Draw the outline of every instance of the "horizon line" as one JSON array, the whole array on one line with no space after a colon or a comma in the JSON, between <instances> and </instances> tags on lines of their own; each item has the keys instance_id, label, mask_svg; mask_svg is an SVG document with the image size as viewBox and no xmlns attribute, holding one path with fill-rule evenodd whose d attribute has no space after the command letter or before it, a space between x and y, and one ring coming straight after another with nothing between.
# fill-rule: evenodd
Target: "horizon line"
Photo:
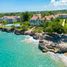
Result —
<instances>
[{"instance_id":1,"label":"horizon line","mask_svg":"<svg viewBox=\"0 0 67 67\"><path fill-rule=\"evenodd\" d=\"M34 10L22 11L14 11L4 12L0 12L0 14L3 13L16 13L27 12L37 12L46 11L44 12L49 11L56 11L67 10L67 9L54 9L52 10Z\"/></svg>"}]
</instances>

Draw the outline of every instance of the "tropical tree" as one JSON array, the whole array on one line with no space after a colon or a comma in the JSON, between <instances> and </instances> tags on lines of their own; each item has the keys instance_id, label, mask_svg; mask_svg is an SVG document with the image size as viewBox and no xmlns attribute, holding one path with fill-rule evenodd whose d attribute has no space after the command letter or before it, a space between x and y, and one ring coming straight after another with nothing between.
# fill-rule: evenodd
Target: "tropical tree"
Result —
<instances>
[{"instance_id":1,"label":"tropical tree","mask_svg":"<svg viewBox=\"0 0 67 67\"><path fill-rule=\"evenodd\" d=\"M50 21L48 22L43 24L44 30L44 32L49 32L50 33L54 32L59 33L59 34L64 33L64 29L62 25L63 24L60 24L59 20L52 20L54 21Z\"/></svg>"},{"instance_id":2,"label":"tropical tree","mask_svg":"<svg viewBox=\"0 0 67 67\"><path fill-rule=\"evenodd\" d=\"M8 23L8 21L7 20L3 20L3 22L2 22L4 25Z\"/></svg>"},{"instance_id":3,"label":"tropical tree","mask_svg":"<svg viewBox=\"0 0 67 67\"><path fill-rule=\"evenodd\" d=\"M22 29L25 31L29 29L30 27L30 22L27 22L27 21L21 25Z\"/></svg>"},{"instance_id":4,"label":"tropical tree","mask_svg":"<svg viewBox=\"0 0 67 67\"><path fill-rule=\"evenodd\" d=\"M26 13L22 13L21 18L21 20L22 22L29 21L30 17L28 12L24 12Z\"/></svg>"}]
</instances>

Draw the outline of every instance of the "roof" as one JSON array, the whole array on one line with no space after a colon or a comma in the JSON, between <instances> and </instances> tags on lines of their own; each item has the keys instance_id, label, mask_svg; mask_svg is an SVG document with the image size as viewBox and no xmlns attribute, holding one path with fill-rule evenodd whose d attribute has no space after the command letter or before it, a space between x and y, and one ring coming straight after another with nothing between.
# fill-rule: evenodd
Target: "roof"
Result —
<instances>
[{"instance_id":1,"label":"roof","mask_svg":"<svg viewBox=\"0 0 67 67\"><path fill-rule=\"evenodd\" d=\"M67 16L67 14L59 14L55 15L55 17L63 16Z\"/></svg>"},{"instance_id":2,"label":"roof","mask_svg":"<svg viewBox=\"0 0 67 67\"><path fill-rule=\"evenodd\" d=\"M38 16L32 15L34 16L30 19L33 20L37 20L38 18Z\"/></svg>"},{"instance_id":3,"label":"roof","mask_svg":"<svg viewBox=\"0 0 67 67\"><path fill-rule=\"evenodd\" d=\"M46 16L41 19L43 20L47 19L45 20L51 20L51 19L56 17L53 15L48 15L50 16Z\"/></svg>"},{"instance_id":4,"label":"roof","mask_svg":"<svg viewBox=\"0 0 67 67\"><path fill-rule=\"evenodd\" d=\"M18 18L20 18L20 16L4 16L3 18L13 19Z\"/></svg>"},{"instance_id":5,"label":"roof","mask_svg":"<svg viewBox=\"0 0 67 67\"><path fill-rule=\"evenodd\" d=\"M41 17L41 14L36 14L32 16L31 20L38 20L36 19L45 20L51 20L53 18L54 19L60 16L67 16L67 14L60 14L52 15Z\"/></svg>"},{"instance_id":6,"label":"roof","mask_svg":"<svg viewBox=\"0 0 67 67\"><path fill-rule=\"evenodd\" d=\"M32 16L31 20L34 20L41 19L41 14L36 14Z\"/></svg>"},{"instance_id":7,"label":"roof","mask_svg":"<svg viewBox=\"0 0 67 67\"><path fill-rule=\"evenodd\" d=\"M55 16L52 15L48 15L50 16L44 16L47 18L53 18Z\"/></svg>"}]
</instances>

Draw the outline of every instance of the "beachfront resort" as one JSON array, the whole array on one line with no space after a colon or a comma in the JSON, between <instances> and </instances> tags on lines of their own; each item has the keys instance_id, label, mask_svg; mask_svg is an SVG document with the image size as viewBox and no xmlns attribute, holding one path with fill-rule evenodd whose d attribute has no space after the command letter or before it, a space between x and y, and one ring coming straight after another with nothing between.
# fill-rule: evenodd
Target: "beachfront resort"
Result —
<instances>
[{"instance_id":1,"label":"beachfront resort","mask_svg":"<svg viewBox=\"0 0 67 67\"><path fill-rule=\"evenodd\" d=\"M35 64L35 67L37 62L38 66L39 67L38 60L35 59L36 56L36 59L38 55L38 57L41 56L41 58L40 58L42 61L40 61L41 64L41 62L43 63L48 62L50 65L50 61L52 65L51 67L53 66L54 63L54 65L54 67L55 67L55 65L59 66L59 67L63 66L62 67L66 66L67 48L67 13L57 13L50 11L51 12L42 13L30 12L16 13L16 14L14 13L0 14L1 18L0 16L0 36L1 34L0 38L1 38L0 40L4 40L1 42L2 46L4 42L4 45L5 43L4 48L6 44L6 47L10 53L13 52L11 53L15 52L14 55L16 52L18 59L19 59L18 55L19 56L21 57L22 61L21 59L20 62L21 62L20 65L22 65L19 67L23 66L24 67L28 66L26 64L26 62L30 61L28 60L27 59L30 58L28 57L32 55L33 59L29 59L31 60L31 62L27 64L29 64L34 62ZM48 56L52 57L53 61L56 57L56 60L61 60L59 61L60 65L59 64L55 64L56 63L58 62L53 63L54 61L52 62L50 58L49 57L49 62L48 60ZM12 60L19 65L19 62L18 63L19 60ZM24 59L25 58L26 58L25 60L25 63L22 63ZM11 61L10 60L10 64L9 62L6 63L9 63L9 66L12 66L10 65ZM41 59L44 56L45 59ZM36 60L36 63L33 61L35 61ZM44 54L43 55L43 56L40 55ZM32 54L35 53L34 55ZM46 62L42 62L44 61L45 61ZM47 55L47 59L46 57ZM8 59L7 57L6 59ZM33 60L34 58L35 60ZM19 51L19 54L18 53ZM63 62L60 62L61 61ZM13 66L13 63L12 64ZM21 56L20 55L21 54Z\"/></svg>"},{"instance_id":2,"label":"beachfront resort","mask_svg":"<svg viewBox=\"0 0 67 67\"><path fill-rule=\"evenodd\" d=\"M67 0L0 0L0 67L67 67Z\"/></svg>"},{"instance_id":3,"label":"beachfront resort","mask_svg":"<svg viewBox=\"0 0 67 67\"><path fill-rule=\"evenodd\" d=\"M20 16L16 16L10 15L12 16L8 15L10 16L5 16L5 15L0 18L0 30L3 31L9 32L13 32L17 35L29 35L33 37L34 39L38 39L39 41L39 46L38 46L41 51L44 52L48 52L48 51L56 53L66 53L67 51L67 46L65 44L67 44L66 41L67 43L67 37L66 39L67 35L66 36L67 32L67 21L66 17L67 19L67 14L66 13L52 14L45 15L44 13L43 16L40 12L39 14L35 13L37 14L33 13L33 14L26 12L25 12ZM60 46L62 45L59 45L63 43L65 45Z\"/></svg>"},{"instance_id":4,"label":"beachfront resort","mask_svg":"<svg viewBox=\"0 0 67 67\"><path fill-rule=\"evenodd\" d=\"M61 33L67 33L66 29L67 29L67 19L66 18L67 18L67 14L55 14L55 15L51 14L51 15L34 14L34 13L30 15L28 12L22 14L22 16L13 16L12 14L11 16L2 16L2 17L0 17L0 28L7 27L8 28L8 27L12 27L12 26L16 28L18 28L18 29L21 28L21 30L23 30L23 27L24 29L26 28L26 31L28 31L28 29L32 29L34 26L36 29L35 28L33 32L41 33L40 32L49 32L49 33L56 32L61 34ZM59 26L61 26L59 27L61 30L58 29L58 30L52 30L53 28L52 28L54 25L58 27ZM37 29L39 28L39 30L38 31L36 30ZM58 23L59 25L57 26ZM49 28L49 27L51 27ZM26 25L27 25L27 26ZM25 27L26 26L26 27ZM25 27L25 28L24 27ZM36 28L37 27L37 28ZM41 29L41 30L40 30Z\"/></svg>"}]
</instances>

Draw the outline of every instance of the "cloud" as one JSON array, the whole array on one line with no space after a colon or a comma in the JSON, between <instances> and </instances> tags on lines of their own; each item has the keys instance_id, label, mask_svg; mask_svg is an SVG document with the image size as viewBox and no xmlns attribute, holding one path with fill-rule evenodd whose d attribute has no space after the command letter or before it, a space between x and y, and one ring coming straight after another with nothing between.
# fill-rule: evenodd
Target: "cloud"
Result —
<instances>
[{"instance_id":1,"label":"cloud","mask_svg":"<svg viewBox=\"0 0 67 67\"><path fill-rule=\"evenodd\" d=\"M67 6L67 0L51 0L51 4L55 6Z\"/></svg>"}]
</instances>

